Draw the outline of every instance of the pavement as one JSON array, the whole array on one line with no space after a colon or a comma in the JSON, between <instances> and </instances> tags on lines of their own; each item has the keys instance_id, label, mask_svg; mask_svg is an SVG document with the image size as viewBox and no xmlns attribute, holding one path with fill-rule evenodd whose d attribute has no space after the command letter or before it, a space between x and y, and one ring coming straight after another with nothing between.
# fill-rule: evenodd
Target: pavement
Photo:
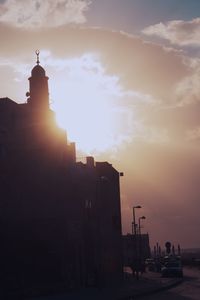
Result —
<instances>
[{"instance_id":1,"label":"pavement","mask_svg":"<svg viewBox=\"0 0 200 300\"><path fill-rule=\"evenodd\" d=\"M157 292L171 288L181 283L183 279L177 278L162 278L160 273L152 272L147 272L142 274L139 279L134 278L129 275L127 275L125 280L121 285L115 286L108 288L96 289L98 288L87 288L72 292L48 296L27 298L25 300L86 300L84 299L91 300L131 300L139 298L146 295L150 295Z\"/></svg>"}]
</instances>

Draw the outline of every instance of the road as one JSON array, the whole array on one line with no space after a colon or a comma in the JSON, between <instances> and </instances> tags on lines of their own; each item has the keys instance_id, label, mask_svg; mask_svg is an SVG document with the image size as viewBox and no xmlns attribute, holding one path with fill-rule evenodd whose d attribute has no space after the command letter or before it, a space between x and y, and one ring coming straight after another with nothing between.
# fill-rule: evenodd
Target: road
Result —
<instances>
[{"instance_id":1,"label":"road","mask_svg":"<svg viewBox=\"0 0 200 300\"><path fill-rule=\"evenodd\" d=\"M192 269L186 268L184 270L184 282L179 285L178 286L167 291L163 291L150 296L146 296L139 299L152 300L200 300L200 270L196 269Z\"/></svg>"}]
</instances>

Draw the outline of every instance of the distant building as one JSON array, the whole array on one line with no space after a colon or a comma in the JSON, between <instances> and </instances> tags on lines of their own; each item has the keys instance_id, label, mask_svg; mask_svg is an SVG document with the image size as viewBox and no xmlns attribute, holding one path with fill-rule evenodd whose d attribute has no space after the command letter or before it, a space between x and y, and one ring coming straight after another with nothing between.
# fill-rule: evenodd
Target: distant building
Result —
<instances>
[{"instance_id":1,"label":"distant building","mask_svg":"<svg viewBox=\"0 0 200 300\"><path fill-rule=\"evenodd\" d=\"M137 235L130 234L126 234L128 235L123 235L123 256L124 266L126 267L130 267L133 271L137 270L141 270L144 263L145 259L151 257L151 253L149 241L149 235L147 234L135 234Z\"/></svg>"},{"instance_id":2,"label":"distant building","mask_svg":"<svg viewBox=\"0 0 200 300\"><path fill-rule=\"evenodd\" d=\"M27 103L19 104L8 98L0 98L0 235L1 239L0 256L0 284L3 289L18 289L55 284L62 284L67 287L108 284L121 278L123 265L122 256L121 221L119 179L120 174L107 162L95 162L93 157L87 157L86 163L76 162L76 156L75 143L69 143L65 132L56 125L54 114L49 108L48 77L47 77L37 58L37 64L32 70L29 80L29 89Z\"/></svg>"}]
</instances>

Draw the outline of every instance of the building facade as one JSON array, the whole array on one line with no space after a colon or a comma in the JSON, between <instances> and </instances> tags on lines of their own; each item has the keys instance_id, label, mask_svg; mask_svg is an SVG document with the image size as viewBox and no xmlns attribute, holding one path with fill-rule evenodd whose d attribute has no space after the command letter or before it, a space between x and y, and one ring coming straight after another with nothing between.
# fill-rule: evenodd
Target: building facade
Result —
<instances>
[{"instance_id":1,"label":"building facade","mask_svg":"<svg viewBox=\"0 0 200 300\"><path fill-rule=\"evenodd\" d=\"M125 267L127 267L131 268L133 273L139 271L144 271L145 260L151 257L151 253L149 239L149 235L147 234L135 234L137 235L131 234L126 234L128 235L123 235L123 258L124 262L123 263Z\"/></svg>"},{"instance_id":2,"label":"building facade","mask_svg":"<svg viewBox=\"0 0 200 300\"><path fill-rule=\"evenodd\" d=\"M59 128L55 121L54 114L49 107L48 78L37 57L36 66L32 69L27 96L27 103L19 104L8 98L0 98L0 218L1 226L0 230L1 242L0 255L1 267L0 272L1 284L5 288L20 289L37 286L60 284L70 288L92 285L104 285L122 278L122 264L121 223L119 173L107 162L95 162L93 157L87 157L86 163L76 161L75 143L69 143L65 131Z\"/></svg>"}]
</instances>

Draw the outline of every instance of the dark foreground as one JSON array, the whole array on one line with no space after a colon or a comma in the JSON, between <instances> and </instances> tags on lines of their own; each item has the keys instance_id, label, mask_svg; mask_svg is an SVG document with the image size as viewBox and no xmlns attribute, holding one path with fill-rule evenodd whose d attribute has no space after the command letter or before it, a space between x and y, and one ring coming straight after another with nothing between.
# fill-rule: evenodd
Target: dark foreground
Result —
<instances>
[{"instance_id":1,"label":"dark foreground","mask_svg":"<svg viewBox=\"0 0 200 300\"><path fill-rule=\"evenodd\" d=\"M194 268L192 269L188 268L184 270L184 278L183 283L166 291L162 291L152 295L150 295L147 297L140 297L141 300L143 299L150 300L199 300L200 298L200 270Z\"/></svg>"},{"instance_id":2,"label":"dark foreground","mask_svg":"<svg viewBox=\"0 0 200 300\"><path fill-rule=\"evenodd\" d=\"M133 278L128 277L121 286L114 286L111 288L104 288L100 289L92 288L79 290L79 291L60 294L56 294L48 296L38 297L29 297L23 299L30 300L81 300L85 299L92 300L129 300L137 298L154 294L156 292L165 290L170 288L182 282L182 279L172 278L161 278L160 273L147 272L141 277L139 281Z\"/></svg>"}]
</instances>

